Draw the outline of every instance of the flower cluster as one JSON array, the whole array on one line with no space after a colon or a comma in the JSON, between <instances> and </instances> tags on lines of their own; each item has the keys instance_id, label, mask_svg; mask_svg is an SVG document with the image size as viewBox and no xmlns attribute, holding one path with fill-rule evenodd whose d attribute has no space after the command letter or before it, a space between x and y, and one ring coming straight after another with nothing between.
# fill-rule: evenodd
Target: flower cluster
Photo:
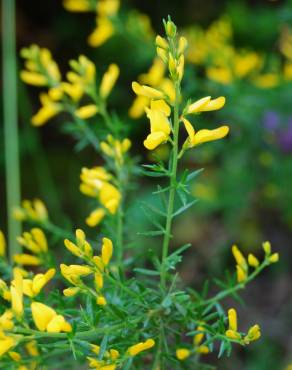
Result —
<instances>
[{"instance_id":1,"label":"flower cluster","mask_svg":"<svg viewBox=\"0 0 292 370\"><path fill-rule=\"evenodd\" d=\"M104 276L107 272L108 265L111 259L113 251L113 246L111 240L107 238L103 238L102 242L103 242L100 256L94 256L91 245L87 242L85 234L81 229L76 229L76 244L67 239L64 242L66 248L73 254L86 262L84 265L70 265L60 264L61 272L65 279L71 283L74 287L68 288L63 291L65 296L72 296L80 292L88 292L94 296L97 304L103 306L107 304L106 299L101 293L104 283ZM89 289L87 284L83 283L81 278L94 273L94 280L95 290Z\"/></svg>"},{"instance_id":2,"label":"flower cluster","mask_svg":"<svg viewBox=\"0 0 292 370\"><path fill-rule=\"evenodd\" d=\"M101 359L96 359L92 357L88 357L90 367L101 370L115 370L119 366L119 362L122 363L128 359L129 357L133 357L146 350L151 349L155 344L155 342L151 337L144 342L141 342L131 346L128 348L122 357L118 351L114 349L110 349L104 352L104 359L100 360ZM100 355L100 346L91 344L91 349L96 355Z\"/></svg>"},{"instance_id":3,"label":"flower cluster","mask_svg":"<svg viewBox=\"0 0 292 370\"><path fill-rule=\"evenodd\" d=\"M46 237L43 231L39 228L33 228L28 232L24 232L21 236L17 238L18 243L33 254L22 253L20 254L15 254L13 257L15 262L20 265L25 265L36 266L44 264L47 259L48 245Z\"/></svg>"},{"instance_id":4,"label":"flower cluster","mask_svg":"<svg viewBox=\"0 0 292 370\"><path fill-rule=\"evenodd\" d=\"M232 252L236 262L236 266L237 280L240 283L245 283L249 276L249 266L255 269L255 271L261 266L258 258L251 253L250 252L246 261L246 259L236 245L232 245ZM278 262L279 258L279 253L271 253L271 243L267 241L263 243L263 247L265 254L265 258L261 265L267 265Z\"/></svg>"},{"instance_id":5,"label":"flower cluster","mask_svg":"<svg viewBox=\"0 0 292 370\"><path fill-rule=\"evenodd\" d=\"M141 85L137 82L133 82L132 87L138 98L146 98L150 103L150 107L145 108L147 117L150 121L150 133L144 142L144 146L149 150L153 150L161 144L169 141L173 143L171 136L173 133L173 126L170 118L171 108L174 104L174 100L169 97L163 90L158 87L154 87L146 85ZM180 156L185 150L209 141L217 140L223 138L228 134L229 130L228 126L224 125L216 129L211 130L203 129L195 132L193 126L186 116L192 114L198 114L202 112L206 112L221 109L225 103L225 98L221 97L212 100L210 96L208 96L192 103L187 103L179 119L184 125L189 138L184 143ZM162 63L168 66L169 72L173 80L181 81L184 73L184 53L187 47L187 42L184 37L180 37L177 46L171 43L161 36L157 36L156 41L158 56L162 59Z\"/></svg>"},{"instance_id":6,"label":"flower cluster","mask_svg":"<svg viewBox=\"0 0 292 370\"><path fill-rule=\"evenodd\" d=\"M52 58L51 53L46 49L33 45L28 48L24 48L21 54L25 61L25 69L21 73L21 77L23 81L29 84L48 88L47 92L43 92L39 95L42 106L36 114L32 118L32 124L35 126L40 126L45 124L49 120L62 112L70 113L76 119L88 119L94 116L98 113L102 114L104 110L104 104L114 85L119 75L119 67L115 64L111 64L101 79L98 90L96 86L96 69L94 63L83 55L79 56L78 60L70 60L71 71L66 74L67 80L63 81L56 62Z\"/></svg>"},{"instance_id":7,"label":"flower cluster","mask_svg":"<svg viewBox=\"0 0 292 370\"><path fill-rule=\"evenodd\" d=\"M187 59L191 62L197 65L203 65L205 68L205 72L208 79L224 85L229 85L239 80L245 79L256 86L262 88L272 88L278 85L282 79L287 80L291 80L291 66L288 56L288 61L284 63L283 70L279 70L274 68L267 68L266 64L267 56L253 50L241 49L236 49L233 44L233 31L231 23L228 17L224 16L213 23L205 30L197 26L185 30L191 45L187 53ZM285 56L289 55L289 38L284 31L280 41L280 48Z\"/></svg>"},{"instance_id":8,"label":"flower cluster","mask_svg":"<svg viewBox=\"0 0 292 370\"><path fill-rule=\"evenodd\" d=\"M93 47L98 47L105 43L109 39L114 35L115 31L114 19L118 12L120 5L120 0L92 0L94 1L86 0L64 0L63 3L65 9L72 12L96 12L96 27L93 32L89 35L88 40L89 45Z\"/></svg>"},{"instance_id":9,"label":"flower cluster","mask_svg":"<svg viewBox=\"0 0 292 370\"><path fill-rule=\"evenodd\" d=\"M23 200L21 206L22 207L16 207L14 210L14 218L20 221L30 221L34 222L43 223L47 221L48 219L48 213L47 209L45 205L42 201L38 199L35 199L31 201L29 200Z\"/></svg>"},{"instance_id":10,"label":"flower cluster","mask_svg":"<svg viewBox=\"0 0 292 370\"><path fill-rule=\"evenodd\" d=\"M237 313L235 309L232 308L228 310L228 318L229 326L225 334L228 338L239 342L240 343L244 345L248 344L253 341L255 341L259 339L261 335L260 328L257 324L249 328L248 332L243 338L242 335L239 331L238 333L237 317Z\"/></svg>"},{"instance_id":11,"label":"flower cluster","mask_svg":"<svg viewBox=\"0 0 292 370\"><path fill-rule=\"evenodd\" d=\"M84 194L91 197L98 199L101 206L97 208L87 217L86 221L87 225L93 227L99 224L105 216L107 212L114 215L117 211L121 200L121 195L117 187L111 183L113 176L103 167L95 167L90 169L84 167L81 172L81 180L80 191Z\"/></svg>"},{"instance_id":12,"label":"flower cluster","mask_svg":"<svg viewBox=\"0 0 292 370\"><path fill-rule=\"evenodd\" d=\"M194 336L193 341L193 347L192 349L184 348L178 348L176 351L176 355L177 359L182 361L194 354L208 354L210 350L209 351L209 347L203 344L202 343L203 340L205 335L205 330L203 326L199 325L197 328L198 333Z\"/></svg>"}]
</instances>

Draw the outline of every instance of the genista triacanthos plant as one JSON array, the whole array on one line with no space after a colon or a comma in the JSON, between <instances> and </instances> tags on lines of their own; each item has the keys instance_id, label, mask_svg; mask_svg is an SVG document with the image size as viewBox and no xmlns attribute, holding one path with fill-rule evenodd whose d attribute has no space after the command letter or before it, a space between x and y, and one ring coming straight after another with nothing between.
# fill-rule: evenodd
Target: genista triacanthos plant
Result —
<instances>
[{"instance_id":1,"label":"genista triacanthos plant","mask_svg":"<svg viewBox=\"0 0 292 370\"><path fill-rule=\"evenodd\" d=\"M71 117L70 130L78 141L91 144L96 152L104 158L104 166L81 169L80 190L84 195L93 198L96 204L85 220L87 225L104 231L91 241L80 227L74 235L53 223L44 203L38 199L24 201L15 211L15 216L30 227L17 239L24 251L14 256L15 266L10 266L6 260L6 247L4 235L0 231L0 250L3 275L0 281L1 310L0 315L0 367L4 369L89 368L104 370L124 369L203 369L204 356L211 352L230 355L233 344L247 346L261 337L260 325L251 319L250 327L242 327L238 322L236 309L228 306L226 312L220 302L226 297L235 296L267 266L278 261L278 254L272 252L270 242L263 243L263 259L250 254L246 258L235 244L231 249L235 262L234 275L228 281L220 283L220 291L212 296L203 288L203 293L184 287L176 271L176 264L182 260L184 251L191 246L185 245L170 253L170 243L173 237L173 224L176 218L196 202L190 198L188 187L201 170L192 172L180 165L185 153L205 143L225 138L230 130L226 123L211 129L196 129L195 124L200 115L223 108L225 97L203 97L197 100L185 100L181 85L184 75L185 52L188 46L186 38L178 36L176 25L169 18L164 24L166 37L156 36L157 58L156 67L161 68L168 84L155 83L151 86L133 82L132 88L136 96L136 115L144 107L150 126L145 132L144 146L149 152L166 143L171 148L168 163L159 162L143 166L143 173L154 178L164 177L168 181L153 194L164 199L164 207L147 207L156 229L145 232L145 236L161 238L161 247L151 261L154 267L133 266L125 256L126 242L125 224L126 202L129 182L137 171L129 153L131 141L123 135L123 126L117 117L107 110L107 100L119 74L118 65L111 64L100 80L94 64L84 56L70 62L71 69L64 80L50 52L35 45L24 49L21 54L25 60L25 69L20 73L23 82L46 89L40 94L41 108L32 118L33 125L40 126L62 112ZM57 267L50 246L53 237L57 240L63 239L63 254L58 250L58 258L64 258ZM91 120L99 119L102 130L97 130Z\"/></svg>"}]
</instances>

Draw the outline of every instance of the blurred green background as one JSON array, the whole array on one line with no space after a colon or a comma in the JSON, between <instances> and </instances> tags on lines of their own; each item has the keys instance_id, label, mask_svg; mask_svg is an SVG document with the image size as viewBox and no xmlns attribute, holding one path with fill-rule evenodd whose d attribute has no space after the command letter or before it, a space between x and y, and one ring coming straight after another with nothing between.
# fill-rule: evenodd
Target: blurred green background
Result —
<instances>
[{"instance_id":1,"label":"blurred green background","mask_svg":"<svg viewBox=\"0 0 292 370\"><path fill-rule=\"evenodd\" d=\"M94 26L95 18L93 13L70 13L64 9L60 0L41 1L37 0L19 1L17 3L17 50L32 43L49 48L63 71L68 70L68 60L84 54L94 61L101 76L109 62L115 62L121 67L121 76L110 102L110 108L118 113L125 124L125 131L133 142L133 151L142 163L149 162L151 158L141 145L149 126L144 116L136 120L129 117L128 110L134 99L130 84L149 69L155 54L154 35L162 32L162 19L169 14L190 40L188 64L185 75L185 92L194 99L209 95L216 96L224 95L228 99L225 109L198 119L198 125L210 128L225 122L230 125L231 132L227 140L203 146L187 155L184 165L190 168L205 168L193 185L192 191L200 200L197 205L178 220L175 227L175 246L192 241L192 246L180 268L184 281L198 288L206 277L222 276L227 269L234 270L234 263L230 255L231 243L236 243L246 252L252 251L260 256L261 241L270 240L275 251L280 251L280 263L259 277L243 294L245 305L238 308L241 326L246 327L255 321L262 327L263 335L261 340L245 349L236 348L231 358L217 360L215 355L206 355L206 361L222 370L283 370L292 360L292 183L292 1L240 0L123 1L119 14L119 28L117 34L99 48L91 48L86 41ZM55 224L69 228L84 227L84 220L90 209L88 202L79 192L79 174L82 166L91 166L101 163L89 146L79 151L75 139L65 133L62 115L37 130L30 125L30 118L38 108L38 89L28 87L19 81L19 100L22 197L28 199L39 197L45 201ZM131 225L128 239L137 240L136 231L147 229L147 221L133 195L128 214ZM0 170L1 228L5 230L4 141L0 141ZM156 181L138 179L141 200L151 201ZM142 258L149 242L141 238L136 254ZM158 153L162 158L168 153L166 148ZM19 70L23 63L19 58ZM233 304L230 300L225 307Z\"/></svg>"}]
</instances>

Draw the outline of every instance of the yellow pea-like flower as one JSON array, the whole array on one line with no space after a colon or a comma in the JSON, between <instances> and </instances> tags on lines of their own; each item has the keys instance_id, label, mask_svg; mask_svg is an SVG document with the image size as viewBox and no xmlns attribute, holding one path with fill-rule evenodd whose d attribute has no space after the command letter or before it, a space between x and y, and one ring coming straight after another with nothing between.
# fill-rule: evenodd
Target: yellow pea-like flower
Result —
<instances>
[{"instance_id":1,"label":"yellow pea-like flower","mask_svg":"<svg viewBox=\"0 0 292 370\"><path fill-rule=\"evenodd\" d=\"M17 318L18 318L22 317L24 308L23 305L23 278L21 272L17 269L19 268L14 268L13 271L13 275L14 279L10 287L11 299L11 307L13 312Z\"/></svg>"},{"instance_id":2,"label":"yellow pea-like flower","mask_svg":"<svg viewBox=\"0 0 292 370\"><path fill-rule=\"evenodd\" d=\"M137 82L133 82L132 84L132 88L136 95L141 95L147 97L151 99L163 99L164 97L164 93L159 90L146 85L141 85Z\"/></svg>"},{"instance_id":3,"label":"yellow pea-like flower","mask_svg":"<svg viewBox=\"0 0 292 370\"><path fill-rule=\"evenodd\" d=\"M162 143L168 140L171 131L170 124L167 117L165 113L165 107L162 107L163 110L159 110L155 108L153 109L146 108L147 117L149 118L150 122L150 133L144 141L144 146L149 150L153 150Z\"/></svg>"},{"instance_id":4,"label":"yellow pea-like flower","mask_svg":"<svg viewBox=\"0 0 292 370\"><path fill-rule=\"evenodd\" d=\"M6 310L0 317L0 331L8 331L12 330L14 326L13 319L13 314L12 310Z\"/></svg>"},{"instance_id":5,"label":"yellow pea-like flower","mask_svg":"<svg viewBox=\"0 0 292 370\"><path fill-rule=\"evenodd\" d=\"M106 298L103 296L98 296L96 300L97 305L104 306L107 304Z\"/></svg>"},{"instance_id":6,"label":"yellow pea-like flower","mask_svg":"<svg viewBox=\"0 0 292 370\"><path fill-rule=\"evenodd\" d=\"M96 209L90 213L90 214L86 219L86 224L91 227L95 227L96 226L102 221L106 214L105 210L102 208L98 208Z\"/></svg>"},{"instance_id":7,"label":"yellow pea-like flower","mask_svg":"<svg viewBox=\"0 0 292 370\"><path fill-rule=\"evenodd\" d=\"M208 354L210 352L209 347L205 345L202 345L198 347L194 350L198 353L203 354Z\"/></svg>"},{"instance_id":8,"label":"yellow pea-like flower","mask_svg":"<svg viewBox=\"0 0 292 370\"><path fill-rule=\"evenodd\" d=\"M237 314L235 309L232 308L228 310L228 317L229 325L229 329L235 331L236 333L237 329Z\"/></svg>"},{"instance_id":9,"label":"yellow pea-like flower","mask_svg":"<svg viewBox=\"0 0 292 370\"><path fill-rule=\"evenodd\" d=\"M259 266L259 260L254 255L250 253L248 256L248 264L253 267L256 268Z\"/></svg>"},{"instance_id":10,"label":"yellow pea-like flower","mask_svg":"<svg viewBox=\"0 0 292 370\"><path fill-rule=\"evenodd\" d=\"M267 241L262 244L264 251L266 255L270 255L271 253L271 243L268 241Z\"/></svg>"},{"instance_id":11,"label":"yellow pea-like flower","mask_svg":"<svg viewBox=\"0 0 292 370\"><path fill-rule=\"evenodd\" d=\"M94 116L98 113L98 107L94 104L88 104L90 105L83 106L79 108L75 111L75 115L79 118L84 119L88 119Z\"/></svg>"},{"instance_id":12,"label":"yellow pea-like flower","mask_svg":"<svg viewBox=\"0 0 292 370\"><path fill-rule=\"evenodd\" d=\"M80 292L80 288L78 287L70 287L63 290L63 292L64 296L69 297L70 297L74 296Z\"/></svg>"},{"instance_id":13,"label":"yellow pea-like flower","mask_svg":"<svg viewBox=\"0 0 292 370\"><path fill-rule=\"evenodd\" d=\"M211 130L205 129L200 130L196 133L192 125L187 119L183 118L182 119L184 125L189 136L185 144L186 148L191 148L210 141L218 140L223 138L227 135L229 131L229 127L227 126L222 126L216 129Z\"/></svg>"},{"instance_id":14,"label":"yellow pea-like flower","mask_svg":"<svg viewBox=\"0 0 292 370\"><path fill-rule=\"evenodd\" d=\"M108 265L111 259L113 251L113 244L111 240L107 238L103 238L102 250L101 257L103 263L106 267Z\"/></svg>"},{"instance_id":15,"label":"yellow pea-like flower","mask_svg":"<svg viewBox=\"0 0 292 370\"><path fill-rule=\"evenodd\" d=\"M0 257L4 257L6 252L6 242L5 237L2 231L0 229Z\"/></svg>"},{"instance_id":16,"label":"yellow pea-like flower","mask_svg":"<svg viewBox=\"0 0 292 370\"><path fill-rule=\"evenodd\" d=\"M189 349L183 348L178 348L176 351L176 355L177 359L182 361L186 359L191 355L191 351Z\"/></svg>"},{"instance_id":17,"label":"yellow pea-like flower","mask_svg":"<svg viewBox=\"0 0 292 370\"><path fill-rule=\"evenodd\" d=\"M232 330L228 329L225 333L225 334L228 338L236 340L240 340L241 338L241 337L240 333L236 332Z\"/></svg>"},{"instance_id":18,"label":"yellow pea-like flower","mask_svg":"<svg viewBox=\"0 0 292 370\"><path fill-rule=\"evenodd\" d=\"M42 289L54 276L56 272L57 271L53 268L51 268L44 274L36 274L32 281L32 289L34 296L38 294Z\"/></svg>"},{"instance_id":19,"label":"yellow pea-like flower","mask_svg":"<svg viewBox=\"0 0 292 370\"><path fill-rule=\"evenodd\" d=\"M16 345L16 342L14 338L4 335L3 334L0 338L0 357L4 355L6 353Z\"/></svg>"},{"instance_id":20,"label":"yellow pea-like flower","mask_svg":"<svg viewBox=\"0 0 292 370\"><path fill-rule=\"evenodd\" d=\"M101 185L99 196L100 203L112 214L116 213L120 203L121 197L121 195L118 189L113 185L109 183L105 182Z\"/></svg>"},{"instance_id":21,"label":"yellow pea-like flower","mask_svg":"<svg viewBox=\"0 0 292 370\"><path fill-rule=\"evenodd\" d=\"M34 126L41 126L43 125L52 118L62 111L63 107L62 104L54 101L49 94L43 93L40 94L40 99L42 106L36 114L32 117L31 121Z\"/></svg>"},{"instance_id":22,"label":"yellow pea-like flower","mask_svg":"<svg viewBox=\"0 0 292 370\"><path fill-rule=\"evenodd\" d=\"M101 82L99 91L100 93L101 98L106 99L110 93L112 89L115 84L120 72L119 67L115 64L111 64L108 69L103 76Z\"/></svg>"},{"instance_id":23,"label":"yellow pea-like flower","mask_svg":"<svg viewBox=\"0 0 292 370\"><path fill-rule=\"evenodd\" d=\"M42 303L38 302L34 302L31 304L31 308L33 320L38 330L58 333L59 332L70 332L72 329L70 324L66 321L62 315L57 315L56 311L50 307Z\"/></svg>"},{"instance_id":24,"label":"yellow pea-like flower","mask_svg":"<svg viewBox=\"0 0 292 370\"><path fill-rule=\"evenodd\" d=\"M247 263L245 258L241 252L236 245L233 245L232 248L232 253L238 265L245 269L247 268Z\"/></svg>"},{"instance_id":25,"label":"yellow pea-like flower","mask_svg":"<svg viewBox=\"0 0 292 370\"><path fill-rule=\"evenodd\" d=\"M128 348L127 353L131 356L135 356L141 352L147 350L151 348L155 345L155 341L151 338L149 340L148 338L145 342L141 342L132 346Z\"/></svg>"},{"instance_id":26,"label":"yellow pea-like flower","mask_svg":"<svg viewBox=\"0 0 292 370\"><path fill-rule=\"evenodd\" d=\"M209 111L212 111L221 109L225 104L225 98L223 97L219 97L215 99L212 100L210 96L201 99L195 102L190 105L189 106L187 110L187 114L191 114Z\"/></svg>"},{"instance_id":27,"label":"yellow pea-like flower","mask_svg":"<svg viewBox=\"0 0 292 370\"><path fill-rule=\"evenodd\" d=\"M279 261L279 253L273 253L269 258L269 262L271 263L275 263Z\"/></svg>"},{"instance_id":28,"label":"yellow pea-like flower","mask_svg":"<svg viewBox=\"0 0 292 370\"><path fill-rule=\"evenodd\" d=\"M256 324L249 329L248 333L244 338L244 340L245 344L249 344L250 342L258 340L261 336L261 333L259 325Z\"/></svg>"},{"instance_id":29,"label":"yellow pea-like flower","mask_svg":"<svg viewBox=\"0 0 292 370\"><path fill-rule=\"evenodd\" d=\"M157 35L155 41L156 45L161 48L164 49L168 49L169 47L168 41L164 38L159 35Z\"/></svg>"},{"instance_id":30,"label":"yellow pea-like flower","mask_svg":"<svg viewBox=\"0 0 292 370\"><path fill-rule=\"evenodd\" d=\"M24 70L22 72L21 70L20 76L23 82L35 86L47 86L48 82L48 79L42 74L36 72L32 72Z\"/></svg>"},{"instance_id":31,"label":"yellow pea-like flower","mask_svg":"<svg viewBox=\"0 0 292 370\"><path fill-rule=\"evenodd\" d=\"M246 270L243 269L242 266L238 265L236 265L237 280L239 283L244 282L247 278L248 275L247 274Z\"/></svg>"},{"instance_id":32,"label":"yellow pea-like flower","mask_svg":"<svg viewBox=\"0 0 292 370\"><path fill-rule=\"evenodd\" d=\"M93 47L98 47L105 43L109 38L111 38L115 31L114 27L110 19L106 17L97 17L96 21L97 25L97 26L93 32L89 35L88 40L88 44Z\"/></svg>"},{"instance_id":33,"label":"yellow pea-like flower","mask_svg":"<svg viewBox=\"0 0 292 370\"><path fill-rule=\"evenodd\" d=\"M65 239L64 242L65 247L74 255L78 257L81 257L82 256L82 252L79 247L70 241L71 240Z\"/></svg>"},{"instance_id":34,"label":"yellow pea-like flower","mask_svg":"<svg viewBox=\"0 0 292 370\"><path fill-rule=\"evenodd\" d=\"M17 254L13 256L14 261L18 264L24 265L37 266L41 265L42 262L40 258L39 257L27 254Z\"/></svg>"},{"instance_id":35,"label":"yellow pea-like flower","mask_svg":"<svg viewBox=\"0 0 292 370\"><path fill-rule=\"evenodd\" d=\"M197 346L201 343L203 339L205 334L202 332L205 330L203 326L198 326L196 330L201 331L201 333L197 333L194 337L193 342L195 346Z\"/></svg>"},{"instance_id":36,"label":"yellow pea-like flower","mask_svg":"<svg viewBox=\"0 0 292 370\"><path fill-rule=\"evenodd\" d=\"M55 310L48 306L42 303L38 302L32 302L31 307L32 314L33 320L38 330L43 331L45 331L49 322L51 321L56 314Z\"/></svg>"},{"instance_id":37,"label":"yellow pea-like flower","mask_svg":"<svg viewBox=\"0 0 292 370\"><path fill-rule=\"evenodd\" d=\"M90 267L86 265L69 265L61 264L60 267L62 275L69 281L74 284L78 281L81 276L86 276L92 273L92 271Z\"/></svg>"}]
</instances>

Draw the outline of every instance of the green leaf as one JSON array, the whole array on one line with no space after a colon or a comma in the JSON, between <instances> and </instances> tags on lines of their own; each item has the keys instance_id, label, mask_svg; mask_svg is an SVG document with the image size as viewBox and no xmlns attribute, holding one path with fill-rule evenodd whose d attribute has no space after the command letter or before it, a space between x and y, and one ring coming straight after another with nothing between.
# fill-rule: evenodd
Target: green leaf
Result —
<instances>
[{"instance_id":1,"label":"green leaf","mask_svg":"<svg viewBox=\"0 0 292 370\"><path fill-rule=\"evenodd\" d=\"M201 169L196 170L192 172L189 174L188 175L186 179L187 183L188 182L192 180L198 176L204 169L205 168L201 168Z\"/></svg>"},{"instance_id":2,"label":"green leaf","mask_svg":"<svg viewBox=\"0 0 292 370\"><path fill-rule=\"evenodd\" d=\"M154 270L147 269L141 268L136 268L135 267L134 272L137 272L145 275L154 276L158 276L161 274L158 271Z\"/></svg>"},{"instance_id":3,"label":"green leaf","mask_svg":"<svg viewBox=\"0 0 292 370\"><path fill-rule=\"evenodd\" d=\"M177 210L173 215L173 217L175 217L182 213L192 206L196 203L197 203L198 200L196 199L191 202L187 204L186 204Z\"/></svg>"},{"instance_id":4,"label":"green leaf","mask_svg":"<svg viewBox=\"0 0 292 370\"><path fill-rule=\"evenodd\" d=\"M146 236L155 236L164 235L165 231L164 233L164 230L151 230L153 231L138 232L137 235Z\"/></svg>"},{"instance_id":5,"label":"green leaf","mask_svg":"<svg viewBox=\"0 0 292 370\"><path fill-rule=\"evenodd\" d=\"M100 350L98 355L98 359L100 360L102 359L107 348L108 338L108 334L106 334L103 338L100 345Z\"/></svg>"}]
</instances>

